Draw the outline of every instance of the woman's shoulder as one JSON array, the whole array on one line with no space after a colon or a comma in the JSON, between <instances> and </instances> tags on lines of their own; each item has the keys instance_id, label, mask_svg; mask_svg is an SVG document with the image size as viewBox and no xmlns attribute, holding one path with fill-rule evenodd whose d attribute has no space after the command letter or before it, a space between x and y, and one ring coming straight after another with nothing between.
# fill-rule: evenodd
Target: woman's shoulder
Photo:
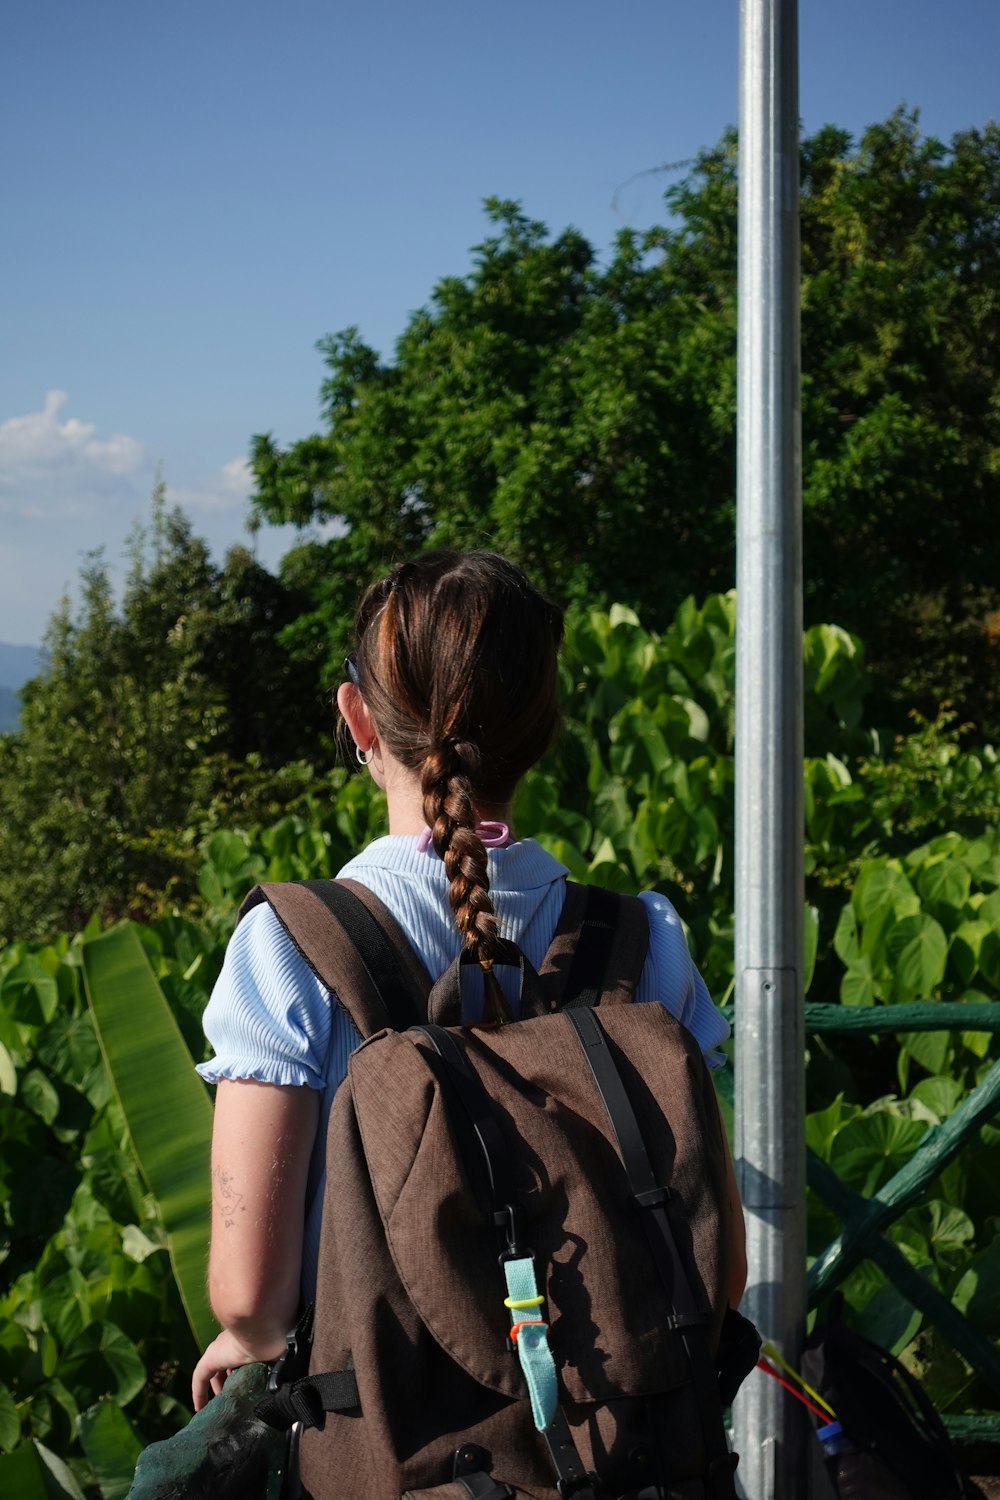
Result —
<instances>
[{"instance_id":1,"label":"woman's shoulder","mask_svg":"<svg viewBox=\"0 0 1000 1500\"><path fill-rule=\"evenodd\" d=\"M305 973L315 977L272 907L262 900L240 919L227 947L224 962L224 971L228 968L233 976L254 984L280 988L301 982Z\"/></svg>"},{"instance_id":2,"label":"woman's shoulder","mask_svg":"<svg viewBox=\"0 0 1000 1500\"><path fill-rule=\"evenodd\" d=\"M644 890L639 897L646 909L649 924L650 942L646 963L635 997L637 1001L658 1001L681 1021L697 1040L710 1067L720 1066L726 1059L719 1049L732 1033L728 1023L712 1000L704 981L691 955L683 923L672 902L663 893Z\"/></svg>"},{"instance_id":3,"label":"woman's shoulder","mask_svg":"<svg viewBox=\"0 0 1000 1500\"><path fill-rule=\"evenodd\" d=\"M216 1054L213 1061L198 1070L211 1083L223 1078L249 1078L274 1083L324 1086L331 1025L332 997L297 949L274 912L265 902L250 910L240 921L227 948L223 966L203 1017L204 1030Z\"/></svg>"}]
</instances>

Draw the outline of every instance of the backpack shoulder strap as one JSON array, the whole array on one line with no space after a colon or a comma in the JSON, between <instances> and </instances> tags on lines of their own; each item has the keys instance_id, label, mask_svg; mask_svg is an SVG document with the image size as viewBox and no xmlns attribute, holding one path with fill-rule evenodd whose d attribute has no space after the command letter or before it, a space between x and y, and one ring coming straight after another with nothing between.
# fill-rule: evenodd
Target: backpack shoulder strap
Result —
<instances>
[{"instance_id":1,"label":"backpack shoulder strap","mask_svg":"<svg viewBox=\"0 0 1000 1500\"><path fill-rule=\"evenodd\" d=\"M631 1003L646 960L649 942L649 926L646 910L639 898L624 896L606 889L567 881L564 905L553 939L537 975L549 1010Z\"/></svg>"},{"instance_id":2,"label":"backpack shoulder strap","mask_svg":"<svg viewBox=\"0 0 1000 1500\"><path fill-rule=\"evenodd\" d=\"M426 1019L426 999L431 980L387 907L367 888L354 881L311 880L292 882L269 882L256 886L246 897L240 909L238 920L259 903L268 902L292 942L311 969L343 1006L364 1039L387 1027L401 1031Z\"/></svg>"}]
</instances>

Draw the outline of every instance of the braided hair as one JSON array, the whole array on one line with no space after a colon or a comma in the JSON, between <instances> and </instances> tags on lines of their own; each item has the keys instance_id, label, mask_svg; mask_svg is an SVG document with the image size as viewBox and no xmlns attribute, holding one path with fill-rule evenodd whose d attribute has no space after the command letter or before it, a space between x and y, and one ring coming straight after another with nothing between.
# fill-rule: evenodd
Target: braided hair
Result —
<instances>
[{"instance_id":1,"label":"braided hair","mask_svg":"<svg viewBox=\"0 0 1000 1500\"><path fill-rule=\"evenodd\" d=\"M502 953L499 925L490 894L486 849L476 830L476 817L508 802L518 781L550 745L558 725L557 655L562 633L562 613L532 586L519 568L493 553L437 551L400 565L366 592L356 616L356 659L360 689L384 744L403 765L419 775L425 819L449 880L449 901L465 946L483 967L483 1027L498 1025L507 1017L506 1003L492 966Z\"/></svg>"}]
</instances>

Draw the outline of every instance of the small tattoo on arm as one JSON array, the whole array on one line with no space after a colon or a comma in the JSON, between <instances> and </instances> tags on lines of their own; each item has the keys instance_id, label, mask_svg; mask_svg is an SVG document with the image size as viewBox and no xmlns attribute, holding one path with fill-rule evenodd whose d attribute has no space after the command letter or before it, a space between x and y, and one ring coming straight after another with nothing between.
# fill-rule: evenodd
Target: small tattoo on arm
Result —
<instances>
[{"instance_id":1,"label":"small tattoo on arm","mask_svg":"<svg viewBox=\"0 0 1000 1500\"><path fill-rule=\"evenodd\" d=\"M242 1194L235 1189L231 1175L221 1168L214 1168L212 1172L215 1186L215 1202L216 1210L226 1228L234 1226L236 1213L246 1211Z\"/></svg>"}]
</instances>

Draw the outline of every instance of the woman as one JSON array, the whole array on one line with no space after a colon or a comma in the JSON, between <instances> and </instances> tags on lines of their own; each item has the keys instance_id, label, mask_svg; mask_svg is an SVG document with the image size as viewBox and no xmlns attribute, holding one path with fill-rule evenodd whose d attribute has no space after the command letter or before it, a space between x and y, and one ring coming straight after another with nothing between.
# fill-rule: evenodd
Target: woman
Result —
<instances>
[{"instance_id":1,"label":"woman","mask_svg":"<svg viewBox=\"0 0 1000 1500\"><path fill-rule=\"evenodd\" d=\"M340 874L365 884L388 906L432 977L442 973L465 945L484 965L484 1022L502 1020L517 1007L491 969L501 936L512 939L537 968L550 942L562 907L566 869L532 840L516 842L508 835L516 783L547 749L557 729L557 655L562 633L561 615L512 564L493 554L438 552L404 564L367 591L356 618L357 646L336 699L359 756L388 799L389 833L351 860ZM333 1096L359 1038L348 1017L308 968L266 903L251 910L236 931L204 1021L217 1056L198 1070L218 1087L212 1149L213 1205L209 1284L212 1306L224 1329L199 1360L192 1383L195 1408L201 1410L234 1366L279 1356L302 1301L312 1299L325 1175L325 1126ZM644 893L650 926L650 950L635 999L663 1003L693 1032L711 1066L728 1031L691 961L678 917L665 897ZM743 1219L729 1162L732 1250L731 1305L737 1305L745 1279Z\"/></svg>"}]
</instances>

